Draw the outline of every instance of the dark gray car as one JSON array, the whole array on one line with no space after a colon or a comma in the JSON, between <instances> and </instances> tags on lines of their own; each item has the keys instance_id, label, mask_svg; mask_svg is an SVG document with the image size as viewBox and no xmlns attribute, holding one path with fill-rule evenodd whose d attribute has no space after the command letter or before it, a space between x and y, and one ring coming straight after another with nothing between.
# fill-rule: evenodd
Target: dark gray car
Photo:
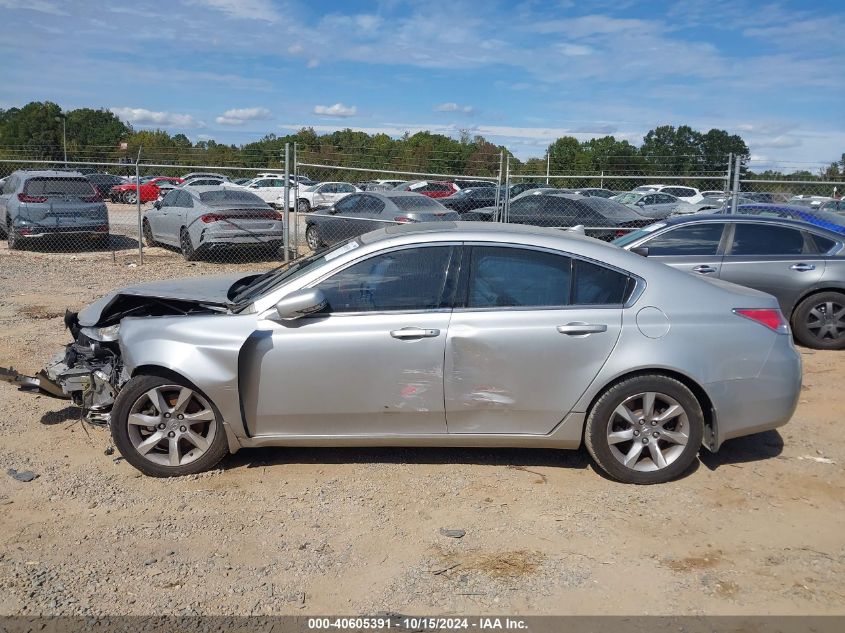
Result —
<instances>
[{"instance_id":1,"label":"dark gray car","mask_svg":"<svg viewBox=\"0 0 845 633\"><path fill-rule=\"evenodd\" d=\"M19 170L11 174L5 181L0 198L0 224L7 237L10 250L20 248L25 240L56 235L94 237L101 246L107 245L109 238L109 223L107 209L92 185L81 173L76 172L49 170L37 171Z\"/></svg>"},{"instance_id":2,"label":"dark gray car","mask_svg":"<svg viewBox=\"0 0 845 633\"><path fill-rule=\"evenodd\" d=\"M306 240L309 247L315 251L325 247L392 224L400 224L416 222L428 222L460 219L459 214L445 207L436 200L414 192L393 190L381 192L364 192L347 195L329 208L307 215Z\"/></svg>"},{"instance_id":3,"label":"dark gray car","mask_svg":"<svg viewBox=\"0 0 845 633\"><path fill-rule=\"evenodd\" d=\"M657 223L616 240L615 244L629 250L640 249L640 253L685 271L736 283L772 294L778 299L783 312L789 319L798 342L809 347L820 349L845 349L845 236L802 222L779 218L754 216L696 215L676 218Z\"/></svg>"}]
</instances>

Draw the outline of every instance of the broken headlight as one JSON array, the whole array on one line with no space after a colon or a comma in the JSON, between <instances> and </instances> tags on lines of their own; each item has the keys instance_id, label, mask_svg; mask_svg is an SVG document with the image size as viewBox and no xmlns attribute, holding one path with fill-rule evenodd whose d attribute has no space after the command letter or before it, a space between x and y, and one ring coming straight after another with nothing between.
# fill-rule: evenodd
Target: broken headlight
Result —
<instances>
[{"instance_id":1,"label":"broken headlight","mask_svg":"<svg viewBox=\"0 0 845 633\"><path fill-rule=\"evenodd\" d=\"M118 338L120 323L114 325L100 328L92 327L85 327L81 328L81 333L92 340L102 342L109 342L116 341Z\"/></svg>"}]
</instances>

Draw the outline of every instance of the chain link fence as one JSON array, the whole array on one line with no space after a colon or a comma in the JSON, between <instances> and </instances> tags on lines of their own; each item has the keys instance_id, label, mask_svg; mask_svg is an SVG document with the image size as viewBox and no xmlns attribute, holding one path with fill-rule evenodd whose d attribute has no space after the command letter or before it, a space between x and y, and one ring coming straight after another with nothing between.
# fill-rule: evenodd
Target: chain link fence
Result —
<instances>
[{"instance_id":1,"label":"chain link fence","mask_svg":"<svg viewBox=\"0 0 845 633\"><path fill-rule=\"evenodd\" d=\"M253 159L247 164L175 164L160 156L130 163L125 160L36 161L16 157L0 159L0 219L6 240L0 247L0 255L23 257L30 253L72 261L107 262L140 265L149 259L178 273L185 262L201 262L210 270L264 270L381 227L419 222L462 221L518 223L563 229L581 227L586 234L606 241L673 215L704 212L761 212L753 205L777 203L845 217L844 183L818 180L813 174L793 169L795 177L769 176L758 164L740 163L725 155L723 168L686 161L682 174L672 172L677 160L643 166L642 161L626 163L620 156L607 173L576 170L567 172L523 173L511 168L510 157L503 152L464 156L423 150L392 156L374 156L371 151L333 151L325 146L313 151L292 146L262 167Z\"/></svg>"}]
</instances>

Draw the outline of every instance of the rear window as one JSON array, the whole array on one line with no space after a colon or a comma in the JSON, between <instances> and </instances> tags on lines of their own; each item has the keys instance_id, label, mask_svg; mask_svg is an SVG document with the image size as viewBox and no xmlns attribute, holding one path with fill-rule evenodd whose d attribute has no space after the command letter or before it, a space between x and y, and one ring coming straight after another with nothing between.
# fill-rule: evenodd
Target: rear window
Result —
<instances>
[{"instance_id":1,"label":"rear window","mask_svg":"<svg viewBox=\"0 0 845 633\"><path fill-rule=\"evenodd\" d=\"M399 196L391 198L394 203L398 207L404 211L410 212L417 211L440 212L445 212L449 210L433 199L420 195L418 196Z\"/></svg>"},{"instance_id":2,"label":"rear window","mask_svg":"<svg viewBox=\"0 0 845 633\"><path fill-rule=\"evenodd\" d=\"M225 204L230 203L267 205L264 201L256 195L249 192L222 189L218 190L201 192L199 196L201 202L208 204Z\"/></svg>"},{"instance_id":3,"label":"rear window","mask_svg":"<svg viewBox=\"0 0 845 633\"><path fill-rule=\"evenodd\" d=\"M27 180L24 189L24 194L32 196L80 196L89 197L96 194L91 183L87 180L83 178L51 177L35 177Z\"/></svg>"}]
</instances>

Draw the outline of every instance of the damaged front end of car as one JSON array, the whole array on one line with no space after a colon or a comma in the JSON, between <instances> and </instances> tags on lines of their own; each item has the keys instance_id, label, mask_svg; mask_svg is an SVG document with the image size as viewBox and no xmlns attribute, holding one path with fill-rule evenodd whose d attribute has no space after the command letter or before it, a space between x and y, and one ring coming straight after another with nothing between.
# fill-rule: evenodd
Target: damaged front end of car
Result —
<instances>
[{"instance_id":1,"label":"damaged front end of car","mask_svg":"<svg viewBox=\"0 0 845 633\"><path fill-rule=\"evenodd\" d=\"M184 282L155 283L127 288L107 295L79 312L65 311L64 322L73 339L34 376L22 374L13 368L0 368L0 380L10 383L22 391L38 393L57 398L69 400L82 409L89 422L100 425L108 424L110 411L121 388L131 378L122 361L119 335L122 321L127 318L171 317L230 312L225 290L233 283L228 277L188 285Z\"/></svg>"}]
</instances>

